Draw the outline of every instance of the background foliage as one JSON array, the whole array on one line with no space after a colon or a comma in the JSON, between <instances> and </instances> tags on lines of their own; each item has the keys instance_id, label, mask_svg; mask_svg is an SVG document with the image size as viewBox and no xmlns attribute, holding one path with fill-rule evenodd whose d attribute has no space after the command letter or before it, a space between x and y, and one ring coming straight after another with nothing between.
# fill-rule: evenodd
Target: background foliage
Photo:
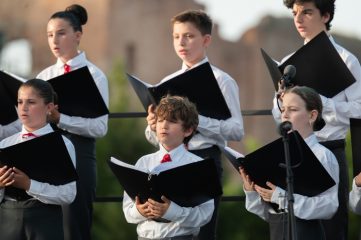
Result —
<instances>
[{"instance_id":1,"label":"background foliage","mask_svg":"<svg viewBox=\"0 0 361 240\"><path fill-rule=\"evenodd\" d=\"M138 158L143 155L158 150L148 143L144 136L144 130L146 126L146 122L144 118L139 118L133 119L127 118L109 119L108 132L104 138L97 140L97 152L98 174L97 197L110 196L114 196L121 197L123 191L108 167L107 160L112 156L134 164ZM269 239L267 223L255 215L246 211L244 207L244 202L234 201L223 201L220 206L218 228L218 235L220 240L238 239L239 240L258 240ZM126 223L122 209L122 205L120 200L111 202L94 202L93 228L92 231L93 239L122 240L126 240L137 239L136 230L136 225ZM125 76L122 64L119 61L114 67L114 69L108 77L110 89L110 112L123 112L144 111L137 101L135 101L133 91L129 86ZM223 161L224 171L224 180L223 184L225 196L239 196L243 195L241 180L237 172L231 167L227 160ZM357 239L360 227L360 220L358 216L350 213L349 239ZM250 152L260 147L257 140L248 135L243 141L247 152ZM352 173L350 136L347 139L347 155L349 163L350 173Z\"/></svg>"}]
</instances>

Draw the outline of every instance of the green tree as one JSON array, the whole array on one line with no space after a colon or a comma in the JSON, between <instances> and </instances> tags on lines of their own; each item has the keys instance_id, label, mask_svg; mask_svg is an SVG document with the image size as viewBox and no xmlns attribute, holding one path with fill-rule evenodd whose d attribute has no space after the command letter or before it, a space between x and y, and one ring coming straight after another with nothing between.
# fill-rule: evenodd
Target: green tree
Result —
<instances>
[{"instance_id":1,"label":"green tree","mask_svg":"<svg viewBox=\"0 0 361 240\"><path fill-rule=\"evenodd\" d=\"M110 170L107 163L111 156L121 159L127 162L134 163L141 156L155 150L146 140L144 136L144 131L146 122L144 118L109 118L108 131L106 136L97 141L97 167L98 171L97 188L97 196L107 196L115 196L119 197L123 195L123 190ZM92 234L94 239L105 239L109 240L130 239L136 239L135 225L126 223L122 209L122 202L118 199L113 202L98 202L94 203L93 225ZM119 62L114 67L114 69L108 77L110 89L110 113L121 112L131 112L130 106L132 99L130 94L131 90L125 75L122 64Z\"/></svg>"}]
</instances>

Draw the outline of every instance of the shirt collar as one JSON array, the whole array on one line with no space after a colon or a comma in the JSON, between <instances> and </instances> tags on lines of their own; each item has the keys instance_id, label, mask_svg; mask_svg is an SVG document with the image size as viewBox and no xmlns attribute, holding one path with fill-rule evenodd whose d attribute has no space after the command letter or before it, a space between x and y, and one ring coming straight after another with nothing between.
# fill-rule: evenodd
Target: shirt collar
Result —
<instances>
[{"instance_id":1,"label":"shirt collar","mask_svg":"<svg viewBox=\"0 0 361 240\"><path fill-rule=\"evenodd\" d=\"M181 160L182 157L185 152L187 151L184 144L180 144L179 146L172 150L168 152L160 143L160 147L159 152L161 156L163 156L168 153L170 156L172 160L172 161L176 161Z\"/></svg>"},{"instance_id":2,"label":"shirt collar","mask_svg":"<svg viewBox=\"0 0 361 240\"><path fill-rule=\"evenodd\" d=\"M194 65L190 68L183 62L182 64L182 68L180 68L184 71L188 71L186 70L192 69L204 63L209 62L208 57L206 57L201 60L201 61Z\"/></svg>"},{"instance_id":3,"label":"shirt collar","mask_svg":"<svg viewBox=\"0 0 361 240\"><path fill-rule=\"evenodd\" d=\"M71 59L65 63L60 60L60 58L57 59L56 66L60 69L62 70L64 68L64 64L66 64L70 66L72 70L80 68L84 63L86 59L86 57L85 52L81 51L78 51L78 55Z\"/></svg>"},{"instance_id":4,"label":"shirt collar","mask_svg":"<svg viewBox=\"0 0 361 240\"><path fill-rule=\"evenodd\" d=\"M45 126L32 132L34 134L37 136L39 136L44 135L53 131L52 126L51 128L50 124L46 124ZM22 134L30 133L24 128L26 127L22 126L22 130L20 136L22 136Z\"/></svg>"}]
</instances>

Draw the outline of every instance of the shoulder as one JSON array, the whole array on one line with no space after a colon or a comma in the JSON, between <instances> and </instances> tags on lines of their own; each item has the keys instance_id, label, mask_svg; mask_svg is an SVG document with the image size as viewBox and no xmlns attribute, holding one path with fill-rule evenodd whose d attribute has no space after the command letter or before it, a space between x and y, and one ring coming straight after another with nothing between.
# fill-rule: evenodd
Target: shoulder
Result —
<instances>
[{"instance_id":1,"label":"shoulder","mask_svg":"<svg viewBox=\"0 0 361 240\"><path fill-rule=\"evenodd\" d=\"M16 133L0 141L0 148L4 148L10 146L11 146L18 143L18 139L19 139L20 132L19 132L17 133Z\"/></svg>"},{"instance_id":2,"label":"shoulder","mask_svg":"<svg viewBox=\"0 0 361 240\"><path fill-rule=\"evenodd\" d=\"M54 77L56 66L56 64L52 65L46 68L39 73L36 77L37 78L45 80L47 80L53 77Z\"/></svg>"},{"instance_id":3,"label":"shoulder","mask_svg":"<svg viewBox=\"0 0 361 240\"><path fill-rule=\"evenodd\" d=\"M319 143L316 143L312 150L316 156L321 162L321 163L338 165L337 160L334 154L327 148Z\"/></svg>"},{"instance_id":4,"label":"shoulder","mask_svg":"<svg viewBox=\"0 0 361 240\"><path fill-rule=\"evenodd\" d=\"M95 79L101 79L105 81L107 81L107 78L103 71L98 67L94 64L88 60L87 59L86 64L90 72L94 78Z\"/></svg>"},{"instance_id":5,"label":"shoulder","mask_svg":"<svg viewBox=\"0 0 361 240\"><path fill-rule=\"evenodd\" d=\"M233 85L233 87L236 87L237 85L236 81L226 72L217 67L213 65L211 65L212 70L215 77L217 81L220 86L227 84L228 85Z\"/></svg>"},{"instance_id":6,"label":"shoulder","mask_svg":"<svg viewBox=\"0 0 361 240\"><path fill-rule=\"evenodd\" d=\"M333 44L335 48L339 54L340 56L346 64L346 65L358 63L359 65L359 62L355 55L353 54L345 48L334 41L333 40Z\"/></svg>"}]
</instances>

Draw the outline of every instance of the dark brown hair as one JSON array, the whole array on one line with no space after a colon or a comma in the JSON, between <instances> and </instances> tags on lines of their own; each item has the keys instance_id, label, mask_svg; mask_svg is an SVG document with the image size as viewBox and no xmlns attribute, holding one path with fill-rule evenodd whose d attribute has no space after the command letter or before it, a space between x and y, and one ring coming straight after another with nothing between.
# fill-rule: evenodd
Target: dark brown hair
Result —
<instances>
[{"instance_id":1,"label":"dark brown hair","mask_svg":"<svg viewBox=\"0 0 361 240\"><path fill-rule=\"evenodd\" d=\"M172 25L173 25L177 22L183 23L188 22L192 23L202 34L203 35L210 34L211 36L212 31L213 23L211 18L202 10L187 10L185 11L180 13L173 17L171 20Z\"/></svg>"},{"instance_id":2,"label":"dark brown hair","mask_svg":"<svg viewBox=\"0 0 361 240\"><path fill-rule=\"evenodd\" d=\"M325 25L327 30L330 30L331 26L331 21L333 20L335 9L335 0L284 0L284 5L288 8L292 9L294 4L304 3L309 2L313 2L315 5L317 9L319 9L321 16L323 16L328 13L330 16L329 20L328 21Z\"/></svg>"},{"instance_id":3,"label":"dark brown hair","mask_svg":"<svg viewBox=\"0 0 361 240\"><path fill-rule=\"evenodd\" d=\"M184 130L192 129L193 133L189 136L184 139L184 143L188 143L191 138L194 134L199 122L198 117L198 113L195 104L189 101L187 97L173 96L167 95L161 99L157 107L155 112L158 119L163 119L169 121L177 122L178 121L182 121L182 126Z\"/></svg>"},{"instance_id":4,"label":"dark brown hair","mask_svg":"<svg viewBox=\"0 0 361 240\"><path fill-rule=\"evenodd\" d=\"M54 97L55 93L52 86L49 82L39 79L31 79L21 84L20 89L24 87L29 87L35 90L35 91L38 95L40 98L44 99L44 103L46 104L54 102Z\"/></svg>"},{"instance_id":5,"label":"dark brown hair","mask_svg":"<svg viewBox=\"0 0 361 240\"><path fill-rule=\"evenodd\" d=\"M53 14L49 19L53 19L60 18L65 20L68 21L73 28L75 32L79 31L82 32L82 25L85 25L88 19L87 12L85 8L77 4L73 4L73 5L67 7L64 11L60 11Z\"/></svg>"}]
</instances>

